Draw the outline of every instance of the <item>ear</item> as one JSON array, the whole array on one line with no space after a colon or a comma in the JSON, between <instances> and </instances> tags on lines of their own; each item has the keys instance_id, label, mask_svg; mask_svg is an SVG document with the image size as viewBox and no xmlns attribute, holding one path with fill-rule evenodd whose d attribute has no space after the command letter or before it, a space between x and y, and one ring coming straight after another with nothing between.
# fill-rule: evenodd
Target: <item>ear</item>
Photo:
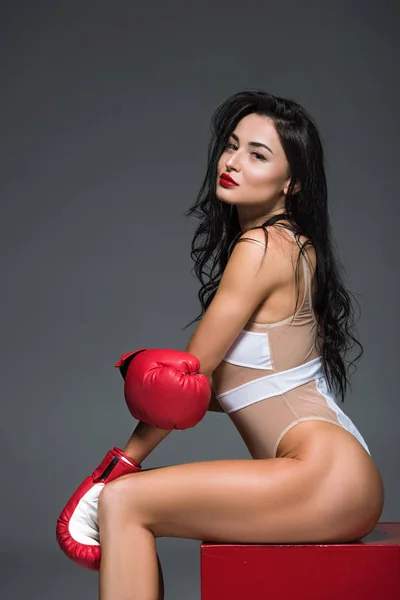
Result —
<instances>
[{"instance_id":1,"label":"ear","mask_svg":"<svg viewBox=\"0 0 400 600\"><path fill-rule=\"evenodd\" d=\"M297 181L292 191L292 195L294 195L298 193L300 191L301 187L300 183L301 182ZM290 183L290 180L289 180L286 185L284 189L284 194L287 195Z\"/></svg>"}]
</instances>

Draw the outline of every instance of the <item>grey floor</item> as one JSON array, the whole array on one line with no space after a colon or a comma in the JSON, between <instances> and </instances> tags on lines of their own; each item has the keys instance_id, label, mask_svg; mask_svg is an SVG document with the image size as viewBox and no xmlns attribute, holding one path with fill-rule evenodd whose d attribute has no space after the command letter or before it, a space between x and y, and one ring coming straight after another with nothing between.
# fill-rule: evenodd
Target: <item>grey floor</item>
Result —
<instances>
[{"instance_id":1,"label":"grey floor","mask_svg":"<svg viewBox=\"0 0 400 600\"><path fill-rule=\"evenodd\" d=\"M97 574L78 567L70 561L56 547L50 553L40 552L24 554L22 547L19 555L11 555L3 551L0 565L0 600L97 600ZM163 567L166 591L165 600L200 600L200 552L199 543L185 540L169 540L158 541L159 554Z\"/></svg>"}]
</instances>

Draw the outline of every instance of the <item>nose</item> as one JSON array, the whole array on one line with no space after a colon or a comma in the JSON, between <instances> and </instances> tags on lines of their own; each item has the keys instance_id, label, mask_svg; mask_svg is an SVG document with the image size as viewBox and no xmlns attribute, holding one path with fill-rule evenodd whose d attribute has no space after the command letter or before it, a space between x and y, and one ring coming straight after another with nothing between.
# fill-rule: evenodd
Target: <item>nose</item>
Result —
<instances>
[{"instance_id":1,"label":"nose","mask_svg":"<svg viewBox=\"0 0 400 600\"><path fill-rule=\"evenodd\" d=\"M231 154L226 158L225 163L227 171L233 170L236 171L240 170L240 160L237 152Z\"/></svg>"}]
</instances>

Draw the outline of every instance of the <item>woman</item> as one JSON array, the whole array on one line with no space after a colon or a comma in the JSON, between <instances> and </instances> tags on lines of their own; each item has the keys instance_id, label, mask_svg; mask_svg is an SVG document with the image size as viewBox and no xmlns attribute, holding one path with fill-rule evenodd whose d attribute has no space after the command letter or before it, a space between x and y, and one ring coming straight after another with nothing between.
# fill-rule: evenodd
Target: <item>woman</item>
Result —
<instances>
[{"instance_id":1,"label":"woman","mask_svg":"<svg viewBox=\"0 0 400 600\"><path fill-rule=\"evenodd\" d=\"M176 537L234 543L350 542L367 534L379 520L383 505L383 489L380 474L360 433L332 399L334 390L344 398L349 374L344 355L355 344L350 298L341 281L331 245L322 144L317 129L307 112L294 102L260 92L237 93L219 107L213 117L214 135L210 146L208 170L198 198L190 212L202 217L191 247L197 274L202 284L199 295L202 307L201 319L185 350L200 359L200 371L210 379L213 391L209 411L227 411L255 460L228 460L172 466L124 476L106 485L99 498L99 522L102 557L99 583L101 600L136 599L156 599L162 596L155 541L159 537ZM138 464L170 433L140 422L124 451Z\"/></svg>"}]
</instances>

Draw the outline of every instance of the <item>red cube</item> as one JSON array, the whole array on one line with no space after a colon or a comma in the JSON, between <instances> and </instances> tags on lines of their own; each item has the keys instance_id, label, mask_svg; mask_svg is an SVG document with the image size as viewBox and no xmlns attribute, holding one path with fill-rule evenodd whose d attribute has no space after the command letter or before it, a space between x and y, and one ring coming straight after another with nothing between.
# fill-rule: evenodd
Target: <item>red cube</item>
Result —
<instances>
[{"instance_id":1,"label":"red cube","mask_svg":"<svg viewBox=\"0 0 400 600\"><path fill-rule=\"evenodd\" d=\"M400 600L400 523L391 523L379 523L367 537L357 543L339 544L285 544L265 545L201 543L201 600L290 600Z\"/></svg>"}]
</instances>

